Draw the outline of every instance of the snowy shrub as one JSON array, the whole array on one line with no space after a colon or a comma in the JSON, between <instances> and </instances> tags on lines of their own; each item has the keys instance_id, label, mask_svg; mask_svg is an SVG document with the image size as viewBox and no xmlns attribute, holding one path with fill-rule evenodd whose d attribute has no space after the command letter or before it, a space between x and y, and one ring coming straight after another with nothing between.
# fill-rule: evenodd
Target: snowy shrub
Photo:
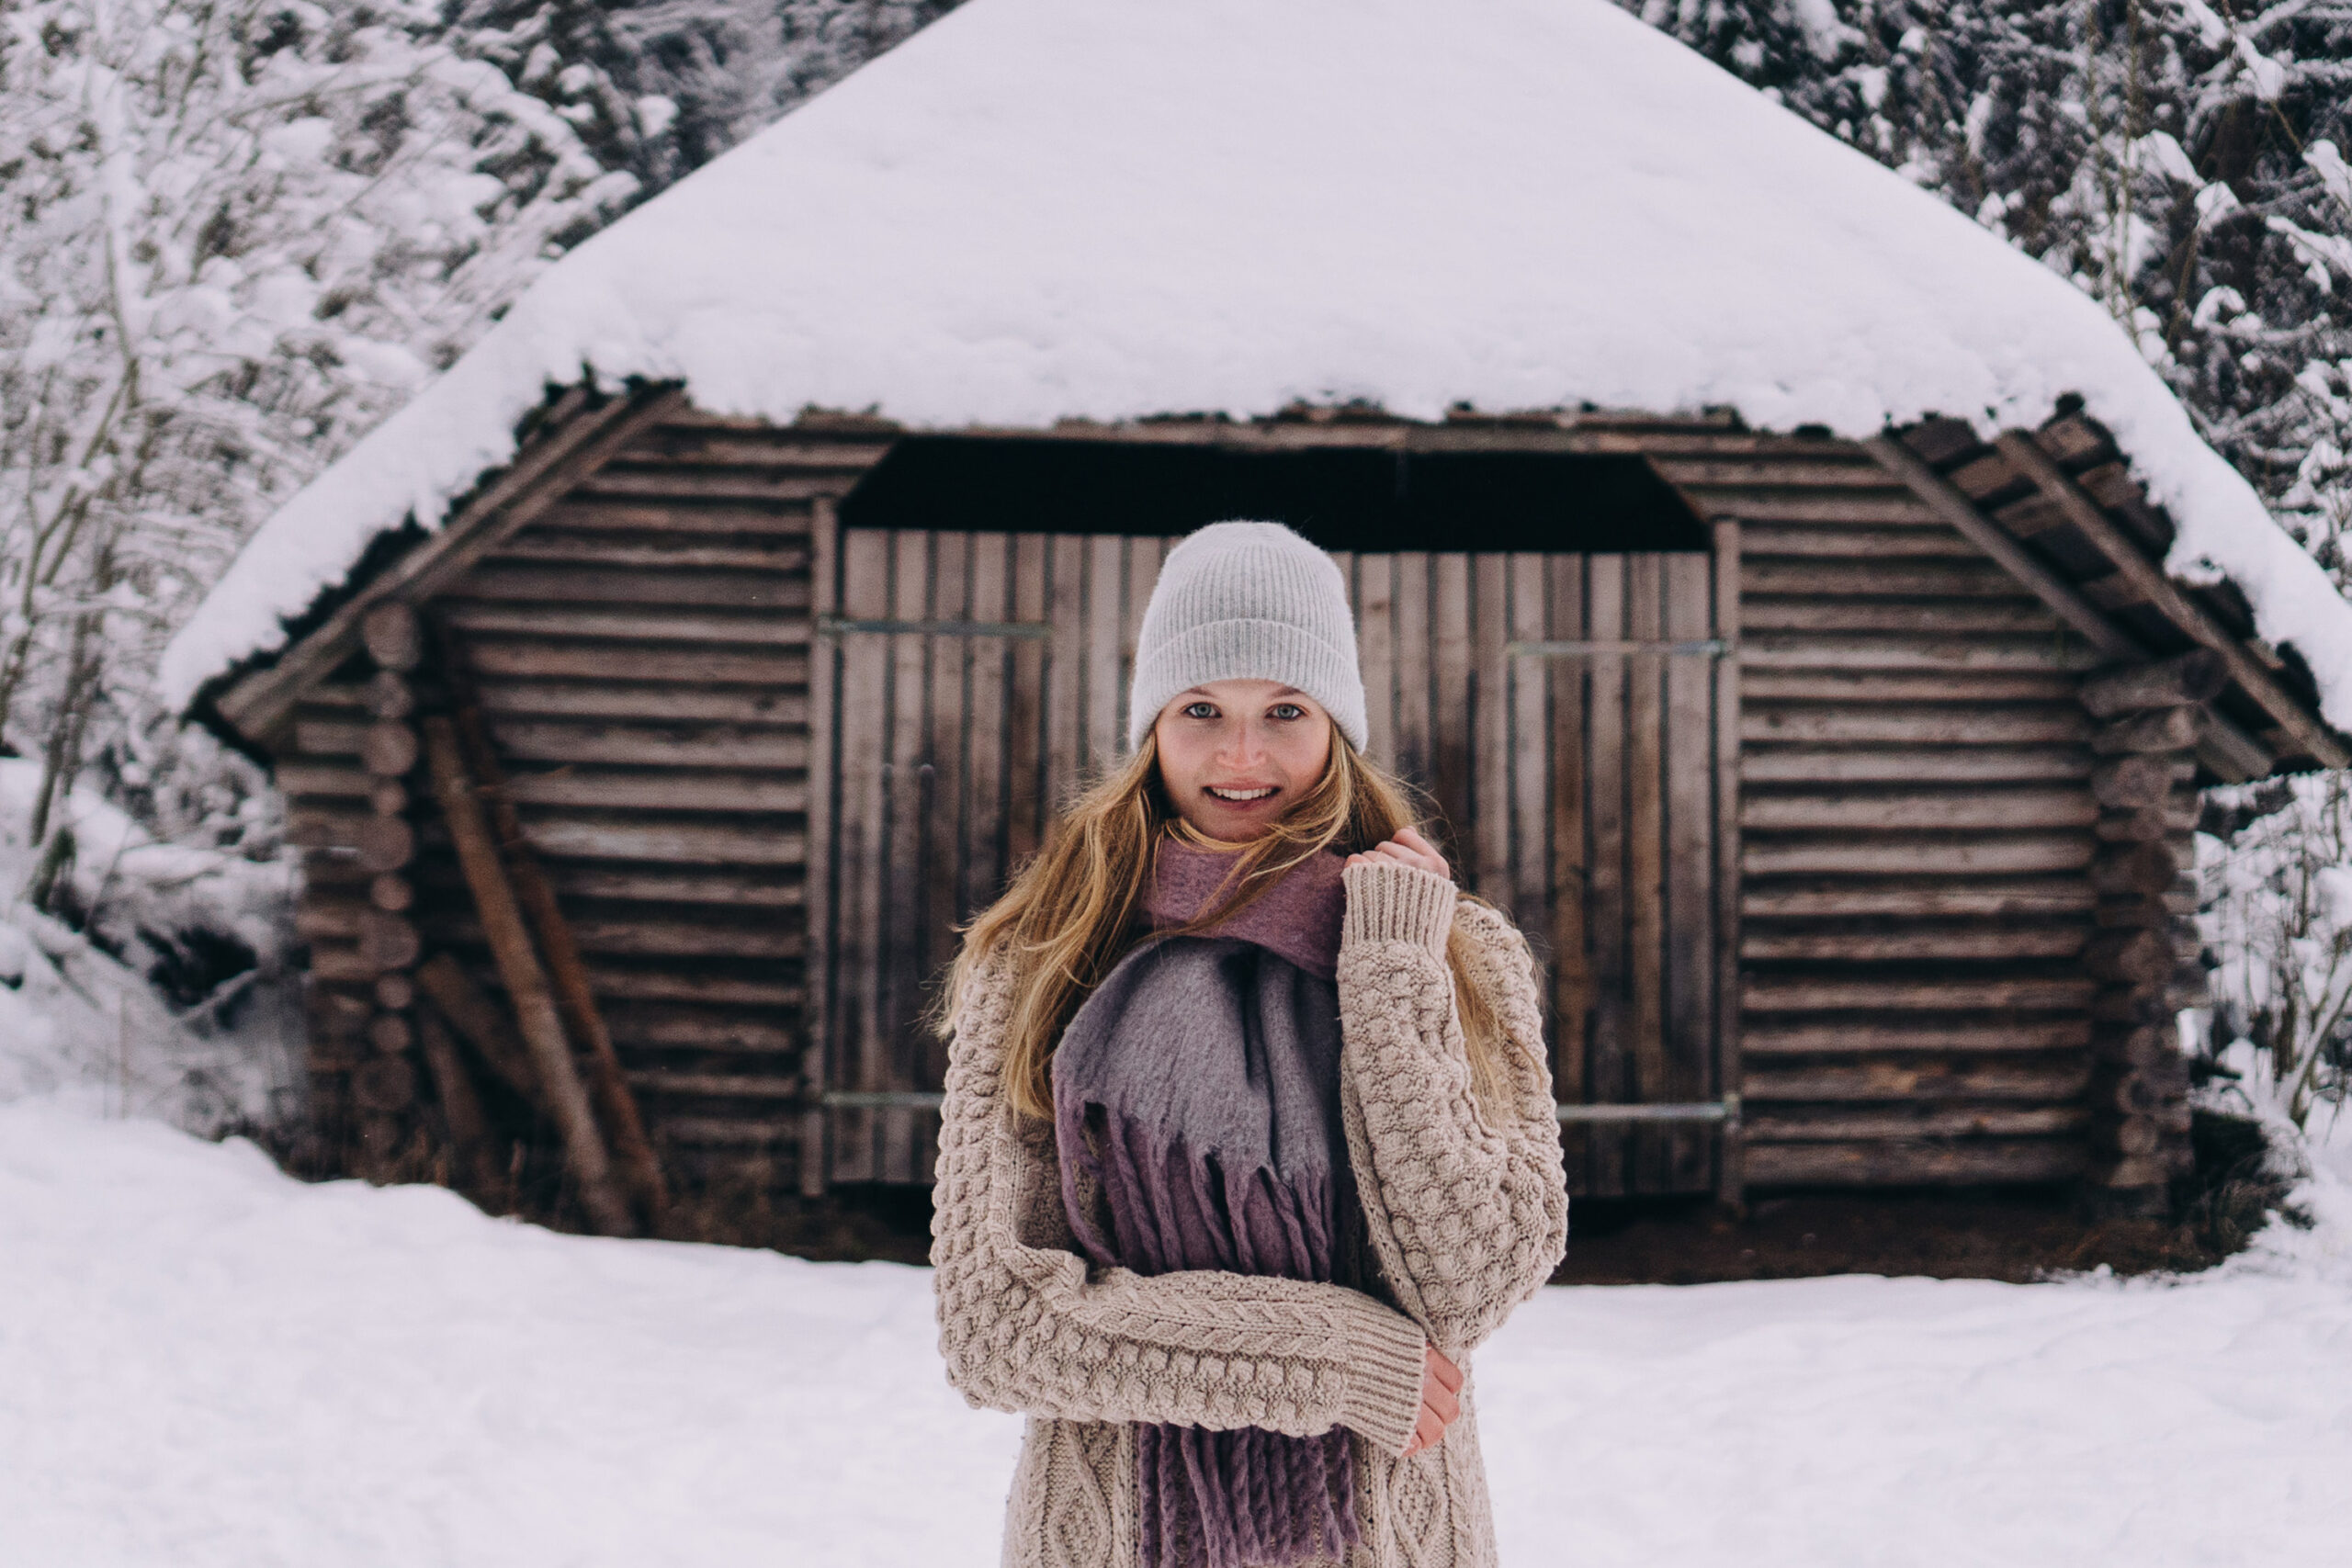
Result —
<instances>
[{"instance_id":1,"label":"snowy shrub","mask_svg":"<svg viewBox=\"0 0 2352 1568\"><path fill-rule=\"evenodd\" d=\"M2247 1043L2245 1068L2260 1077L2267 1102L2301 1129L2323 1104L2340 1109L2352 1089L2352 780L2341 773L2319 773L2215 792L2205 811L2200 869L2207 908L2203 919L2210 946L2221 964L2213 977L2215 1005L2211 1033L2217 1048Z\"/></svg>"}]
</instances>

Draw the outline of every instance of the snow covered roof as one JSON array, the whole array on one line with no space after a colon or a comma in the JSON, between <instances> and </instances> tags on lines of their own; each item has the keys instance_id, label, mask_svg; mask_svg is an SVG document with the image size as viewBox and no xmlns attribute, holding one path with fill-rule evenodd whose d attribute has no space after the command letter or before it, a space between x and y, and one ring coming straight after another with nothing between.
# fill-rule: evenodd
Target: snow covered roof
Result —
<instances>
[{"instance_id":1,"label":"snow covered roof","mask_svg":"<svg viewBox=\"0 0 2352 1568\"><path fill-rule=\"evenodd\" d=\"M1758 429L1816 423L1858 436L1937 411L1991 427L2037 423L2070 391L2110 431L2180 530L2167 566L2184 580L2234 580L2270 642L2296 644L2316 672L2327 717L2352 730L2352 609L2217 453L2100 306L1972 221L1602 0L1460 0L1438 12L1409 0L976 0L585 243L546 273L479 345L272 517L166 651L162 678L171 701L284 637L283 626L410 513L426 526L514 450L513 429L555 383L679 378L708 411L787 421L807 406L876 410L918 428L1219 411L1245 418L1301 400L1369 399L1403 416L1589 404L1663 412L1728 405Z\"/></svg>"}]
</instances>

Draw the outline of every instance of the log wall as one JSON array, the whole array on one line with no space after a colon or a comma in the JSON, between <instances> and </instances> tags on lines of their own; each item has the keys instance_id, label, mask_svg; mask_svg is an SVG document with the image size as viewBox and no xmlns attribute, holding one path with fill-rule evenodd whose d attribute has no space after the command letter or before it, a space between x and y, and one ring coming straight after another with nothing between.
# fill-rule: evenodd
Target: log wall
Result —
<instances>
[{"instance_id":1,"label":"log wall","mask_svg":"<svg viewBox=\"0 0 2352 1568\"><path fill-rule=\"evenodd\" d=\"M1634 1086L1639 1100L1740 1094L1746 1182L1756 1187L2070 1180L2096 1159L2095 980L2084 954L2101 919L2092 870L2102 851L2091 718L2077 694L2096 658L2044 605L1857 445L1755 434L1704 423L1592 421L1569 430L1427 433L1426 439L1644 454L1737 542L1738 590L1711 624L1737 629L1736 668L1706 691L1677 676L1619 716L1639 728L1729 725L1713 754L1737 761L1710 798L1738 805L1704 842L1736 857L1737 894L1711 918L1737 937L1735 964L1702 979L1690 929L1669 920L1626 928L1652 950L1624 960L1720 1014L1714 1066ZM856 659L811 696L818 612L910 619L1060 613L1020 595L914 599L862 572L855 601L817 602L814 521L888 447L893 430L854 419L778 430L680 411L663 418L435 601L469 652L517 807L579 936L628 1078L678 1179L746 1167L781 1189L818 1182L808 959L811 902L873 900L888 890L811 883L811 761L834 742L811 704L864 701ZM303 697L278 735L279 775L309 881L300 922L313 950L313 1066L322 1111L383 1143L426 1089L418 1072L389 1069L416 955L451 953L483 992L503 998L444 835L370 703L379 664L359 654ZM1537 826L1564 808L1540 748L1486 745L1476 702L1446 703L1476 671L1555 728L1568 676L1476 642L1484 634L1600 637L1590 597L1560 588L1563 557L1459 557L1463 602L1511 606L1492 623L1420 624L1396 574L1436 557L1347 559L1375 684L1374 744L1463 809L1457 846L1465 878L1512 908L1552 961L1555 1010L1577 976L1560 961L1567 839ZM1100 642L1115 665L1023 721L1064 741L1072 765L1116 749L1120 683L1151 561L1136 557ZM990 862L909 872L940 908L964 903L1042 829L1034 790L994 829ZM1634 1142L1587 1135L1579 1190L1648 1190ZM1679 1134L1655 1146L1679 1188L1706 1183L1709 1152ZM1396 444L1396 426L1273 432L1269 441ZM1698 795L1679 806L1627 784L1623 809L1695 823ZM889 649L874 666L887 688L933 678ZM1690 621L1617 628L1623 637L1705 636L1709 622ZM1589 1032L1561 1062L1588 1081L1597 1061ZM861 1168L928 1162L872 1145ZM984 657L1042 660L1046 648L1023 640ZM1102 550L1106 542L1056 538L1035 549ZM1475 807L1506 799L1508 824Z\"/></svg>"},{"instance_id":2,"label":"log wall","mask_svg":"<svg viewBox=\"0 0 2352 1568\"><path fill-rule=\"evenodd\" d=\"M2088 723L2075 693L2090 655L2031 594L1859 449L1839 443L1740 438L1742 455L1686 452L1687 437L1659 454L1660 467L1713 515L1736 517L1741 525L1742 1087L1747 1180L1758 1186L2061 1180L2083 1168L2093 987L2077 965L2096 900L2086 875L2097 848Z\"/></svg>"}]
</instances>

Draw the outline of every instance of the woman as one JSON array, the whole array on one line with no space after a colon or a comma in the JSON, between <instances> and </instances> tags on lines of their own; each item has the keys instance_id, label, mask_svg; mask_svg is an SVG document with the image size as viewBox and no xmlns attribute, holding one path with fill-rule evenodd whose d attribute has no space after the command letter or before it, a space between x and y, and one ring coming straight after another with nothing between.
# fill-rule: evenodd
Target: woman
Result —
<instances>
[{"instance_id":1,"label":"woman","mask_svg":"<svg viewBox=\"0 0 2352 1568\"><path fill-rule=\"evenodd\" d=\"M1567 1200L1531 956L1521 935L1490 905L1457 893L1443 858L1409 824L1402 787L1363 759L1365 699L1342 581L1331 558L1278 524L1222 523L1191 535L1166 557L1140 631L1129 716L1131 759L1074 803L1055 840L969 927L942 1001L951 1049L934 1200L935 1290L948 1377L970 1402L1030 1417L1008 1511L1005 1562L1045 1568L1233 1568L1340 1562L1475 1568L1495 1559L1472 1397L1468 1354L1550 1276L1565 1247Z\"/></svg>"}]
</instances>

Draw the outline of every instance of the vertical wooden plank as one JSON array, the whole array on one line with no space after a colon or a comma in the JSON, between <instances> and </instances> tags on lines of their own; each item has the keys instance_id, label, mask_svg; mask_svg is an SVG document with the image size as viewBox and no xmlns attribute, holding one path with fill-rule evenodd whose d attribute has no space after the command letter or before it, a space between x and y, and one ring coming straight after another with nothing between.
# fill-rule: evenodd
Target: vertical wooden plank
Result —
<instances>
[{"instance_id":1,"label":"vertical wooden plank","mask_svg":"<svg viewBox=\"0 0 2352 1568\"><path fill-rule=\"evenodd\" d=\"M1549 790L1551 860L1548 885L1552 978L1550 996L1555 1097L1565 1103L1586 1103L1594 1099L1589 1055L1595 995L1588 935L1589 803L1589 662L1581 660L1543 660L1551 707ZM1547 558L1549 616L1545 636L1554 640L1578 640L1589 636L1586 610L1586 558L1560 554ZM1567 1177L1572 1191L1590 1191L1590 1140L1585 1128L1572 1124L1563 1129Z\"/></svg>"},{"instance_id":2,"label":"vertical wooden plank","mask_svg":"<svg viewBox=\"0 0 2352 1568\"><path fill-rule=\"evenodd\" d=\"M1079 536L1061 535L1049 537L1049 620L1052 627L1044 711L1046 721L1046 761L1041 781L1046 840L1049 842L1058 829L1061 806L1074 788L1082 770L1082 726L1087 644L1084 613L1086 540Z\"/></svg>"},{"instance_id":3,"label":"vertical wooden plank","mask_svg":"<svg viewBox=\"0 0 2352 1568\"><path fill-rule=\"evenodd\" d=\"M1124 716L1120 708L1120 644L1124 624L1125 539L1105 534L1086 539L1086 717L1080 761L1081 774L1089 784L1113 766L1117 756Z\"/></svg>"},{"instance_id":4,"label":"vertical wooden plank","mask_svg":"<svg viewBox=\"0 0 2352 1568\"><path fill-rule=\"evenodd\" d=\"M804 891L803 1071L808 1086L810 1108L803 1117L797 1154L799 1186L804 1197L822 1194L828 1171L827 1121L821 1100L831 1081L833 939L831 894L838 858L833 835L837 788L836 752L839 722L836 703L841 641L837 637L819 636L811 641L807 854ZM827 496L813 503L811 539L811 612L819 619L839 612L839 533L836 502Z\"/></svg>"},{"instance_id":5,"label":"vertical wooden plank","mask_svg":"<svg viewBox=\"0 0 2352 1568\"><path fill-rule=\"evenodd\" d=\"M1628 1020L1635 1100L1664 1100L1669 1079L1665 1032L1665 863L1664 693L1666 657L1646 652L1630 659L1626 727L1627 773ZM1663 635L1664 562L1657 552L1645 552L1628 558L1627 640L1657 641ZM1663 1130L1645 1126L1634 1130L1633 1179L1637 1192L1667 1190Z\"/></svg>"},{"instance_id":6,"label":"vertical wooden plank","mask_svg":"<svg viewBox=\"0 0 2352 1568\"><path fill-rule=\"evenodd\" d=\"M1396 678L1394 613L1395 557L1384 554L1363 554L1355 559L1355 605L1359 628L1360 669L1366 689L1368 755L1385 767L1395 768Z\"/></svg>"},{"instance_id":7,"label":"vertical wooden plank","mask_svg":"<svg viewBox=\"0 0 2352 1568\"><path fill-rule=\"evenodd\" d=\"M1511 604L1508 557L1494 552L1469 556L1472 671L1469 679L1472 791L1471 818L1464 826L1465 848L1475 869L1474 890L1505 909L1514 908L1511 788L1515 775L1515 749L1510 724L1510 660L1505 652Z\"/></svg>"},{"instance_id":8,"label":"vertical wooden plank","mask_svg":"<svg viewBox=\"0 0 2352 1568\"><path fill-rule=\"evenodd\" d=\"M944 1043L922 1024L943 966L953 955L954 924L960 912L960 883L967 853L964 818L967 662L976 639L967 636L936 636L927 639L927 701L922 716L917 845L920 910L899 1027L905 1083L911 1089L932 1091L943 1089L946 1065ZM932 535L932 570L926 617L935 621L970 620L970 534L944 532ZM906 1111L910 1180L929 1181L935 1154L938 1117L929 1110Z\"/></svg>"},{"instance_id":9,"label":"vertical wooden plank","mask_svg":"<svg viewBox=\"0 0 2352 1568\"><path fill-rule=\"evenodd\" d=\"M837 1087L868 1091L888 1087L879 1079L880 913L883 887L886 822L882 801L890 639L883 634L865 632L840 635L839 820L837 843L833 1040L841 1070L832 1079ZM886 618L890 606L888 535L870 530L844 530L841 536L841 613L852 619ZM833 1180L877 1180L873 1111L842 1108L831 1116Z\"/></svg>"},{"instance_id":10,"label":"vertical wooden plank","mask_svg":"<svg viewBox=\"0 0 2352 1568\"><path fill-rule=\"evenodd\" d=\"M917 1090L911 1050L920 1006L924 931L923 850L932 790L932 766L926 755L929 660L926 637L919 634L892 633L886 795L888 819L883 981L877 1042L887 1054L876 1067L880 1087L893 1090ZM891 618L919 622L928 617L933 550L940 536L926 531L906 530L893 534ZM888 1182L914 1180L914 1111L896 1106L881 1111L877 1176Z\"/></svg>"},{"instance_id":11,"label":"vertical wooden plank","mask_svg":"<svg viewBox=\"0 0 2352 1568\"><path fill-rule=\"evenodd\" d=\"M1046 716L1053 647L1047 638L1022 637L1010 648L1005 732L1007 815L1003 874L1007 879L1043 845L1051 812ZM1011 552L1011 589L1014 620L1035 624L1047 621L1050 561L1047 536L1036 533L1013 536Z\"/></svg>"},{"instance_id":12,"label":"vertical wooden plank","mask_svg":"<svg viewBox=\"0 0 2352 1568\"><path fill-rule=\"evenodd\" d=\"M1396 688L1395 771L1423 792L1431 790L1430 710L1432 652L1430 632L1430 558L1426 552L1401 552L1394 558L1394 654Z\"/></svg>"},{"instance_id":13,"label":"vertical wooden plank","mask_svg":"<svg viewBox=\"0 0 2352 1568\"><path fill-rule=\"evenodd\" d=\"M1507 729L1510 771L1510 864L1508 898L1498 898L1534 946L1539 963L1547 963L1550 929L1550 733L1544 659L1505 659L1509 714ZM1498 607L1508 640L1544 640L1547 636L1545 557L1516 553L1507 558L1509 602ZM1544 1019L1547 1039L1553 1032L1547 987Z\"/></svg>"},{"instance_id":14,"label":"vertical wooden plank","mask_svg":"<svg viewBox=\"0 0 2352 1568\"><path fill-rule=\"evenodd\" d=\"M1114 709L1116 734L1114 755L1123 760L1130 753L1126 733L1135 663L1141 623L1159 573L1164 541L1152 536L1125 538L1125 589L1119 648L1119 675Z\"/></svg>"},{"instance_id":15,"label":"vertical wooden plank","mask_svg":"<svg viewBox=\"0 0 2352 1568\"><path fill-rule=\"evenodd\" d=\"M1589 660L1587 784L1589 829L1588 927L1591 998L1588 1077L1592 1103L1622 1103L1634 1098L1628 1054L1628 894L1625 865L1628 809L1626 739L1629 660L1605 654ZM1626 559L1623 556L1589 557L1587 637L1598 642L1626 638ZM1605 1197L1626 1191L1625 1135L1622 1128L1596 1126L1588 1133L1589 1192Z\"/></svg>"},{"instance_id":16,"label":"vertical wooden plank","mask_svg":"<svg viewBox=\"0 0 2352 1568\"><path fill-rule=\"evenodd\" d=\"M1743 874L1739 827L1741 773L1740 662L1736 652L1741 630L1742 554L1740 524L1730 520L1715 524L1713 558L1713 635L1732 649L1714 661L1713 686L1715 734L1713 757L1715 830L1716 1092L1733 1100L1735 1110L1718 1135L1717 1201L1736 1210L1744 1204L1743 1138L1736 1106L1741 1086L1741 985L1739 953Z\"/></svg>"},{"instance_id":17,"label":"vertical wooden plank","mask_svg":"<svg viewBox=\"0 0 2352 1568\"><path fill-rule=\"evenodd\" d=\"M1666 883L1665 1023L1666 1077L1657 1092L1670 1101L1690 1102L1711 1097L1714 1029L1713 769L1713 660L1699 656L1676 656L1665 662ZM1671 642L1704 642L1711 634L1713 617L1711 558L1707 554L1686 552L1665 556L1664 637ZM1704 1123L1690 1123L1665 1129L1666 1179L1674 1191L1711 1190L1715 1129Z\"/></svg>"},{"instance_id":18,"label":"vertical wooden plank","mask_svg":"<svg viewBox=\"0 0 2352 1568\"><path fill-rule=\"evenodd\" d=\"M1033 638L972 637L967 660L964 818L966 822L953 919L959 923L993 901L1004 884L1009 742L1006 682L1013 660L1012 645ZM1011 623L1020 618L1012 595L1012 538L1001 533L971 536L969 570L971 619ZM952 937L945 959L955 956Z\"/></svg>"},{"instance_id":19,"label":"vertical wooden plank","mask_svg":"<svg viewBox=\"0 0 2352 1568\"><path fill-rule=\"evenodd\" d=\"M1432 663L1430 729L1432 783L1444 819L1443 851L1450 862L1475 879L1476 873L1469 835L1475 818L1475 784L1471 764L1472 717L1469 557L1456 552L1430 556Z\"/></svg>"}]
</instances>

